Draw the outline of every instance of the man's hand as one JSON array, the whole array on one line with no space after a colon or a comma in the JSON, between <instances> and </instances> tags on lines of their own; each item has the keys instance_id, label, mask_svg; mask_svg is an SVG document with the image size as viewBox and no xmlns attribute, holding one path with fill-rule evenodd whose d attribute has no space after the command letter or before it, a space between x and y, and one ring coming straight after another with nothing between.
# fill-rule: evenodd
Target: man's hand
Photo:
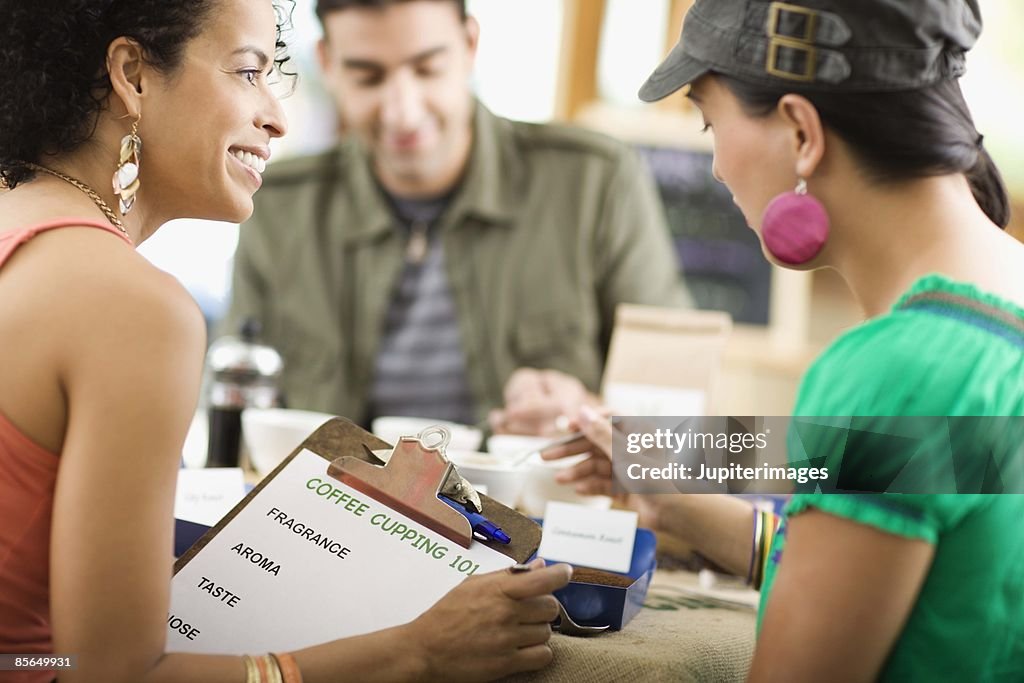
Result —
<instances>
[{"instance_id":1,"label":"man's hand","mask_svg":"<svg viewBox=\"0 0 1024 683\"><path fill-rule=\"evenodd\" d=\"M531 368L520 368L511 375L504 389L505 406L503 410L493 410L488 418L492 431L497 434L525 434L543 436L556 436L568 431L569 419L577 414L583 405L596 405L600 402L577 378L556 370L542 370Z\"/></svg>"}]
</instances>

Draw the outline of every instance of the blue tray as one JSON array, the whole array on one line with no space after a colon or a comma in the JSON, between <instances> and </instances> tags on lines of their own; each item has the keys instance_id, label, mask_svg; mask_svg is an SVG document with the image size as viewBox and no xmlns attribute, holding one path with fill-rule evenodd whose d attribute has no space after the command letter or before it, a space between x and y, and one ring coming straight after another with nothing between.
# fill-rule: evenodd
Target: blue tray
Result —
<instances>
[{"instance_id":1,"label":"blue tray","mask_svg":"<svg viewBox=\"0 0 1024 683\"><path fill-rule=\"evenodd\" d=\"M613 574L617 576L627 576L633 582L627 587L590 582L572 581L567 587L555 593L572 619L578 624L588 626L600 626L609 625L611 630L620 630L640 611L656 567L655 551L656 541L654 533L647 529L637 528L630 568L628 574Z\"/></svg>"}]
</instances>

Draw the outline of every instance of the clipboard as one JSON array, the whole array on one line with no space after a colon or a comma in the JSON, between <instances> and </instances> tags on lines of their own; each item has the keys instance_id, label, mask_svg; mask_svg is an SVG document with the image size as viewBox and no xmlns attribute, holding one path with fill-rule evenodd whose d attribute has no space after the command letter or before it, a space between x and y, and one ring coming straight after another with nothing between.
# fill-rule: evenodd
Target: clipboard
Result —
<instances>
[{"instance_id":1,"label":"clipboard","mask_svg":"<svg viewBox=\"0 0 1024 683\"><path fill-rule=\"evenodd\" d=\"M344 418L333 418L320 427L304 441L280 464L269 474L237 505L183 554L174 564L174 575L182 568L274 479L304 448L321 456L328 468L334 460L343 456L354 457L372 466L383 466L384 462L373 455L373 451L391 448L389 444ZM524 563L535 555L540 543L542 532L541 526L534 521L484 494L479 494L483 505L482 513L508 532L513 541L507 545L484 541L476 541L512 558L519 563ZM461 517L457 512L438 501L442 513L447 521L453 519L447 513Z\"/></svg>"},{"instance_id":2,"label":"clipboard","mask_svg":"<svg viewBox=\"0 0 1024 683\"><path fill-rule=\"evenodd\" d=\"M479 495L483 515L506 531L512 540L507 544L472 539L468 520L436 497L438 482L431 489L422 477L414 486L393 474L391 468L402 463L402 441L387 465L372 453L389 445L344 418L334 418L315 431L175 563L168 620L168 651L220 654L290 650L405 623L423 612L467 576L524 562L537 553L542 531L537 523L485 495ZM444 459L428 464L439 477ZM416 495L421 503L432 497L437 506L417 506Z\"/></svg>"}]
</instances>

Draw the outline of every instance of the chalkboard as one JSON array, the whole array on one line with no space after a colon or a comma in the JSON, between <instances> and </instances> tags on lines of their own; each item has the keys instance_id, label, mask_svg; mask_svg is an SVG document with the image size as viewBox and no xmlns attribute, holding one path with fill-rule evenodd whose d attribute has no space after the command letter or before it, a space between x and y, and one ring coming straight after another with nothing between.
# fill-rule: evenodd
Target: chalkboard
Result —
<instances>
[{"instance_id":1,"label":"chalkboard","mask_svg":"<svg viewBox=\"0 0 1024 683\"><path fill-rule=\"evenodd\" d=\"M712 155L704 152L641 146L637 150L651 169L661 195L680 266L689 289L698 308L727 311L738 323L768 324L771 267L763 255L759 241L732 200L730 191L712 176Z\"/></svg>"}]
</instances>

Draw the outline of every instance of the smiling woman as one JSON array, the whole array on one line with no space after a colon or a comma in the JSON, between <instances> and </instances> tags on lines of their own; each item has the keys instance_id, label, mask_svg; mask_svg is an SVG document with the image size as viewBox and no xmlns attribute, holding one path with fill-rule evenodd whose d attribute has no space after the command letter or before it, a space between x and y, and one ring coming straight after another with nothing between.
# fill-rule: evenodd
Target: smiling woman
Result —
<instances>
[{"instance_id":1,"label":"smiling woman","mask_svg":"<svg viewBox=\"0 0 1024 683\"><path fill-rule=\"evenodd\" d=\"M129 134L139 152L145 141L145 163L136 158L119 166L117 175L135 199L138 188L161 188L159 192L142 189L135 215L123 223L136 244L143 240L169 219L189 216L239 221L251 213L251 194L259 185L258 163L238 163L237 153L267 160L269 139L285 134L283 114L276 98L271 95L266 78L285 61L274 5L236 0L208 0L183 6L163 5L147 15L147 7L128 3L76 2L65 11L78 13L81 32L65 35L68 24L38 22L26 7L12 7L8 29L13 36L36 35L35 52L18 50L14 41L5 41L4 85L19 95L0 104L3 120L18 120L0 132L0 176L12 188L41 172L60 171L66 158L92 167L98 144ZM100 77L71 69L45 71L47 88L30 87L24 78L39 71L45 61L69 58L109 70ZM77 179L92 188L103 188L111 184L87 176Z\"/></svg>"},{"instance_id":2,"label":"smiling woman","mask_svg":"<svg viewBox=\"0 0 1024 683\"><path fill-rule=\"evenodd\" d=\"M285 60L279 35L283 9L270 0L0 0L0 179L11 189L0 196L0 485L0 652L30 654L61 652L77 655L77 669L60 671L60 682L210 681L335 680L344 672L355 679L439 677L441 671L479 679L542 666L552 657L546 643L558 607L549 593L569 581L566 567L543 568L525 575L488 575L468 580L416 621L399 628L285 654L240 657L164 654L168 629L198 630L183 617L168 614L174 481L186 432L195 408L205 343L202 317L183 287L131 250L169 220L185 217L240 221L248 217L273 138L284 135L287 124L269 81ZM55 671L19 672L17 681L52 681ZM465 619L462 604L480 605L479 613Z\"/></svg>"}]
</instances>

